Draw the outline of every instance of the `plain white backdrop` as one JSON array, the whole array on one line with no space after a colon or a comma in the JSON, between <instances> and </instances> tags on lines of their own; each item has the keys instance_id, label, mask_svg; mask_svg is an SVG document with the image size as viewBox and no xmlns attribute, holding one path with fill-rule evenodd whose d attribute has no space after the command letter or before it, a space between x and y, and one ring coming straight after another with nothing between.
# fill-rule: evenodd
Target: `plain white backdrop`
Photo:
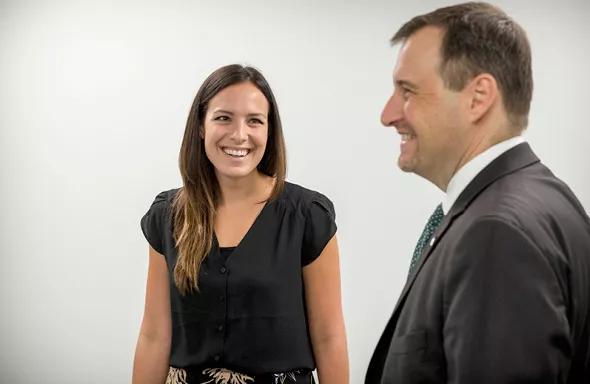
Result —
<instances>
[{"instance_id":1,"label":"plain white backdrop","mask_svg":"<svg viewBox=\"0 0 590 384\"><path fill-rule=\"evenodd\" d=\"M0 250L0 383L129 383L134 349L142 314L147 262L147 244L140 231L139 220L159 191L180 186L177 157L189 107L202 80L217 67L234 62L255 65L265 74L275 92L283 121L288 151L288 179L328 195L335 203L341 252L343 299L348 338L352 383L361 383L373 349L402 289L413 247L425 221L443 195L432 184L396 168L400 137L392 130L379 126L380 111L392 89L392 73L397 51L387 42L396 29L411 17L451 3L447 1L260 1L101 1L89 2L4 0L0 2ZM526 29L532 44L535 88L527 139L543 162L570 185L586 208L590 207L588 103L590 84L589 26L590 3L583 1L507 1L496 1Z\"/></svg>"}]
</instances>

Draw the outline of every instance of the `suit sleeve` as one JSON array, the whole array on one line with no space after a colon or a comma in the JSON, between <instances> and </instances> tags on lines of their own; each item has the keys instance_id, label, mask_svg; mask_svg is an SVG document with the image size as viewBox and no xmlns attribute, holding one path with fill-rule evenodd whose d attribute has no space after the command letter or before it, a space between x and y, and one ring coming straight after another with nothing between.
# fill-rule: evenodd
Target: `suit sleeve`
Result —
<instances>
[{"instance_id":1,"label":"suit sleeve","mask_svg":"<svg viewBox=\"0 0 590 384\"><path fill-rule=\"evenodd\" d=\"M567 314L566 296L558 282L556 269L552 267L547 254L543 254L531 239L515 226L497 218L483 218L463 234L450 258L444 292L444 350L447 362L448 383L458 384L477 383L551 383L566 382L571 353L570 336Z\"/></svg>"}]
</instances>

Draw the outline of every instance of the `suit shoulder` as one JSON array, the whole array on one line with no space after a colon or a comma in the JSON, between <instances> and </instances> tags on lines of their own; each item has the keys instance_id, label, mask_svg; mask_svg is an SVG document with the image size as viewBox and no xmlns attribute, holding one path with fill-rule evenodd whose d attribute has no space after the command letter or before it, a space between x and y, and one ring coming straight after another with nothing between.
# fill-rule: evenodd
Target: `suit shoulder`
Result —
<instances>
[{"instance_id":1,"label":"suit shoulder","mask_svg":"<svg viewBox=\"0 0 590 384\"><path fill-rule=\"evenodd\" d=\"M580 244L583 239L588 239L590 232L590 220L576 198L563 182L557 178L542 164L538 164L532 169L525 169L502 178L495 182L487 188L468 206L461 219L459 227L461 231L467 231L470 227L483 220L491 220L498 225L505 224L527 238L546 255L559 259L567 259L571 244ZM587 248L588 244L583 246Z\"/></svg>"},{"instance_id":2,"label":"suit shoulder","mask_svg":"<svg viewBox=\"0 0 590 384\"><path fill-rule=\"evenodd\" d=\"M479 195L473 202L470 210L478 215L491 215L496 216L512 224L525 227L532 222L537 222L542 219L560 220L577 216L584 221L587 217L578 200L565 183L553 175L550 170L540 163L530 169L524 169L506 176L494 182Z\"/></svg>"}]
</instances>

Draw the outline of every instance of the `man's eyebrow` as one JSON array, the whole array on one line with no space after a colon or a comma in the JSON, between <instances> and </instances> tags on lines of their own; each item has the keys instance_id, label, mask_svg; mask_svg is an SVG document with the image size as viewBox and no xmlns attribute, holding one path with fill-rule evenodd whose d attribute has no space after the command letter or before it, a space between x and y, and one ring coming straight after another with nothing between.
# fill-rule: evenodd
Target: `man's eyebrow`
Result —
<instances>
[{"instance_id":1,"label":"man's eyebrow","mask_svg":"<svg viewBox=\"0 0 590 384\"><path fill-rule=\"evenodd\" d=\"M414 90L418 89L418 86L415 84L409 81L405 80L396 80L395 82L396 86L407 88L411 89L409 90Z\"/></svg>"}]
</instances>

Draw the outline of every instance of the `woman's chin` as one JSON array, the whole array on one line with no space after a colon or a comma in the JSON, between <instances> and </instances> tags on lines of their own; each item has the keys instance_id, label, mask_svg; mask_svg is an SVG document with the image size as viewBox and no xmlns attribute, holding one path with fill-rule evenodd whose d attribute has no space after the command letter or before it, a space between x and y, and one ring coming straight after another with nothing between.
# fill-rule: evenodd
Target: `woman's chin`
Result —
<instances>
[{"instance_id":1,"label":"woman's chin","mask_svg":"<svg viewBox=\"0 0 590 384\"><path fill-rule=\"evenodd\" d=\"M247 178L256 174L256 168L231 167L225 167L221 168L216 168L216 173L218 178L233 180L237 180Z\"/></svg>"}]
</instances>

